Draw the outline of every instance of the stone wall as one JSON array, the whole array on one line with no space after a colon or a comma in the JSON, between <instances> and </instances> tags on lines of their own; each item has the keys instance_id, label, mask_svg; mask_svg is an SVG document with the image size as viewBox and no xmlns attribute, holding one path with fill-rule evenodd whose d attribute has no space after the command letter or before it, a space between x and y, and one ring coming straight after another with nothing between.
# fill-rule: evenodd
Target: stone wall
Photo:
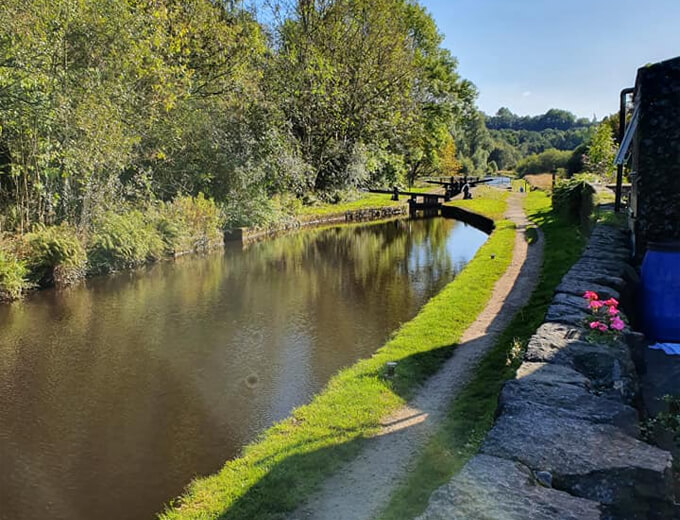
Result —
<instances>
[{"instance_id":1,"label":"stone wall","mask_svg":"<svg viewBox=\"0 0 680 520\"><path fill-rule=\"evenodd\" d=\"M296 220L283 224L266 228L250 227L241 227L225 232L225 241L239 241L243 244L259 240L279 234L303 228L336 223L368 221L392 218L406 215L408 208L405 204L394 206L369 208L329 214Z\"/></svg>"},{"instance_id":2,"label":"stone wall","mask_svg":"<svg viewBox=\"0 0 680 520\"><path fill-rule=\"evenodd\" d=\"M598 224L594 230L581 258L562 279L543 324L532 337L515 379L505 384L500 395L495 424L485 439L478 455L472 458L458 475L432 495L427 509L419 520L488 520L621 519L628 520L673 518L674 508L670 454L640 440L638 414L634 406L638 390L637 378L631 356L631 345L640 341L639 335L626 328L623 340L608 344L596 344L586 341L584 291L593 289L601 296L625 300L628 286L637 276L626 262L630 255L629 240L623 230Z\"/></svg>"},{"instance_id":3,"label":"stone wall","mask_svg":"<svg viewBox=\"0 0 680 520\"><path fill-rule=\"evenodd\" d=\"M635 104L639 106L639 124L633 144L633 162L632 193L636 250L638 258L644 253L647 242L680 240L680 57L639 69L635 89Z\"/></svg>"}]
</instances>

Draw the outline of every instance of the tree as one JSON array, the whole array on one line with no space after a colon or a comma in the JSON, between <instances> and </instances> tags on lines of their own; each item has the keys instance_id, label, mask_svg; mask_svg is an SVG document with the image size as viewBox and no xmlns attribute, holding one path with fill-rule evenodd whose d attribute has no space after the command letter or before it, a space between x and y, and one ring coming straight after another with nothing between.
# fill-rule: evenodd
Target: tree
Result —
<instances>
[{"instance_id":1,"label":"tree","mask_svg":"<svg viewBox=\"0 0 680 520\"><path fill-rule=\"evenodd\" d=\"M587 170L602 176L609 181L613 177L614 169L615 146L612 134L612 128L606 121L597 126L588 145L585 162Z\"/></svg>"},{"instance_id":2,"label":"tree","mask_svg":"<svg viewBox=\"0 0 680 520\"><path fill-rule=\"evenodd\" d=\"M456 149L454 141L450 136L446 143L440 152L440 172L445 176L453 176L458 174L462 167L456 155Z\"/></svg>"}]
</instances>

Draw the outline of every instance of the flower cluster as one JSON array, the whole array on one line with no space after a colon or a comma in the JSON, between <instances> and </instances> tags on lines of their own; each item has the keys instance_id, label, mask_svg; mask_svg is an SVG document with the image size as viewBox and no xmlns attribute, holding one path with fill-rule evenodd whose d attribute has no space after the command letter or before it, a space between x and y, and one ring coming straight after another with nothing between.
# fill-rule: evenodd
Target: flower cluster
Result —
<instances>
[{"instance_id":1,"label":"flower cluster","mask_svg":"<svg viewBox=\"0 0 680 520\"><path fill-rule=\"evenodd\" d=\"M615 298L610 298L606 300L600 300L598 294L592 291L586 291L582 297L587 300L587 306L591 315L588 320L587 324L592 331L616 336L625 328L625 323L620 316L618 307L619 303Z\"/></svg>"}]
</instances>

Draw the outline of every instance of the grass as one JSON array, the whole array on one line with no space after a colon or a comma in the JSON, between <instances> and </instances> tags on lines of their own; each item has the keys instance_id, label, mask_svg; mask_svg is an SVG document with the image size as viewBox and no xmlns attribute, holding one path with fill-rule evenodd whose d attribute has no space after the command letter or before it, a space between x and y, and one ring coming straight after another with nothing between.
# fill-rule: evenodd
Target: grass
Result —
<instances>
[{"instance_id":1,"label":"grass","mask_svg":"<svg viewBox=\"0 0 680 520\"><path fill-rule=\"evenodd\" d=\"M545 190L552 190L552 173L543 173L541 174L528 174L523 177L528 183L537 188Z\"/></svg>"},{"instance_id":2,"label":"grass","mask_svg":"<svg viewBox=\"0 0 680 520\"><path fill-rule=\"evenodd\" d=\"M357 454L363 439L377 432L380 426L380 419L404 403L425 378L436 371L450 354L466 328L471 324L490 298L495 283L505 271L511 260L515 233L513 223L498 220L496 228L487 241L457 277L423 307L416 317L402 326L387 343L370 358L362 360L335 375L323 390L308 404L294 410L288 418L264 431L256 441L246 447L240 457L227 463L219 473L195 480L188 488L186 494L172 504L160 517L166 520L211 519L250 519L267 520L280 519L287 512L292 510L343 462ZM389 380L384 377L384 368L387 361L398 361L395 378ZM477 205L485 205L484 199L475 199Z\"/></svg>"},{"instance_id":3,"label":"grass","mask_svg":"<svg viewBox=\"0 0 680 520\"><path fill-rule=\"evenodd\" d=\"M308 206L304 206L299 210L298 215L303 218L310 217L319 217L343 213L350 211L373 208L379 208L404 205L409 197L401 196L399 201L393 201L390 194L366 193L362 193L354 200L337 203L328 203ZM439 191L438 186L424 183L419 183L410 188L405 188L405 191L420 193L426 193Z\"/></svg>"},{"instance_id":4,"label":"grass","mask_svg":"<svg viewBox=\"0 0 680 520\"><path fill-rule=\"evenodd\" d=\"M450 479L477 452L484 437L492 425L499 392L504 382L515 374L528 340L542 322L548 306L552 299L554 289L568 269L578 258L585 244L585 237L581 235L578 226L567 222L551 212L551 199L541 190L527 193L524 204L524 208L528 216L543 232L545 238L544 259L540 279L526 306L519 311L490 352L482 359L472 379L450 405L442 425L428 442L413 470L394 493L380 520L394 520L415 517L424 511L431 493Z\"/></svg>"},{"instance_id":5,"label":"grass","mask_svg":"<svg viewBox=\"0 0 680 520\"><path fill-rule=\"evenodd\" d=\"M498 220L502 218L507 208L507 202L508 192L506 191L484 186L480 186L474 190L475 198L466 200L458 199L445 204L455 206L484 215L494 220Z\"/></svg>"},{"instance_id":6,"label":"grass","mask_svg":"<svg viewBox=\"0 0 680 520\"><path fill-rule=\"evenodd\" d=\"M335 204L324 204L302 207L299 212L299 216L303 218L308 217L318 217L342 213L349 211L372 208L378 208L403 205L407 199L403 197L398 201L391 201L391 195L387 194L365 193L358 198L352 201L342 202Z\"/></svg>"}]
</instances>

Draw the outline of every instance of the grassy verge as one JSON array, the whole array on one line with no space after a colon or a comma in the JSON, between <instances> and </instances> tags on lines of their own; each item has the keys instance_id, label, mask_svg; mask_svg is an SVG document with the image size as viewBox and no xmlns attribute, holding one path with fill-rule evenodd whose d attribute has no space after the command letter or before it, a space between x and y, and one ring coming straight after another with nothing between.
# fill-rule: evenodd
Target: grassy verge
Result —
<instances>
[{"instance_id":1,"label":"grassy verge","mask_svg":"<svg viewBox=\"0 0 680 520\"><path fill-rule=\"evenodd\" d=\"M467 460L476 453L484 437L492 424L498 396L503 383L514 375L527 341L541 323L553 295L554 290L564 274L578 258L585 243L585 237L581 235L578 226L556 216L551 210L551 200L543 191L535 191L527 194L524 205L527 215L543 232L545 238L544 257L540 280L527 305L519 311L490 352L484 357L471 380L450 406L443 424L428 442L415 467L404 483L396 489L387 508L380 517L381 520L394 520L413 517L423 512L431 493L460 470Z\"/></svg>"},{"instance_id":2,"label":"grassy verge","mask_svg":"<svg viewBox=\"0 0 680 520\"><path fill-rule=\"evenodd\" d=\"M351 211L370 208L378 208L394 206L405 204L406 199L402 197L401 201L391 201L391 195L386 194L366 193L357 198L356 200L334 204L323 204L311 206L304 206L299 211L298 216L304 219L314 217L318 217Z\"/></svg>"},{"instance_id":3,"label":"grassy verge","mask_svg":"<svg viewBox=\"0 0 680 520\"><path fill-rule=\"evenodd\" d=\"M495 230L473 259L454 280L424 306L415 318L402 326L387 343L370 358L360 361L334 376L323 391L308 404L293 411L290 417L266 430L255 442L245 448L241 457L228 462L218 474L195 480L188 488L186 493L160 516L165 520L208 519L280 519L284 513L293 509L344 461L356 455L361 446L361 440L379 430L380 419L405 402L420 383L437 369L449 355L465 329L471 324L490 298L494 284L506 269L511 259L514 241L514 228L511 222L499 221ZM387 361L399 361L395 377L391 380L384 379L384 368Z\"/></svg>"},{"instance_id":4,"label":"grassy verge","mask_svg":"<svg viewBox=\"0 0 680 520\"><path fill-rule=\"evenodd\" d=\"M508 192L506 191L485 186L481 186L475 189L475 198L466 200L458 199L445 204L447 205L460 207L483 215L495 220L501 219L507 208L507 202Z\"/></svg>"}]
</instances>

